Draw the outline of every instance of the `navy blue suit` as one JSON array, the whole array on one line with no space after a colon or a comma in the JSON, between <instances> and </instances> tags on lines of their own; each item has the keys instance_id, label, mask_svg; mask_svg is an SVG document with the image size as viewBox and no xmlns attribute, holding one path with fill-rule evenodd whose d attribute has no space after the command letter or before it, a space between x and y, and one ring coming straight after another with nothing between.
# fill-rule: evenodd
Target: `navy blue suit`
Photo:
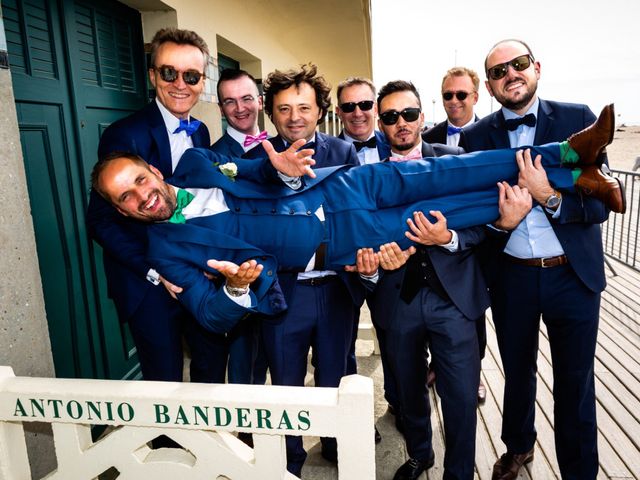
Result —
<instances>
[{"instance_id":1,"label":"navy blue suit","mask_svg":"<svg viewBox=\"0 0 640 480\"><path fill-rule=\"evenodd\" d=\"M179 303L172 299L162 285L155 286L146 279L147 270L154 266L146 260L147 242L147 226L124 217L92 190L87 215L87 222L90 234L104 249L104 266L107 279L108 294L114 301L120 320L129 324L138 353L143 377L149 380L181 381L183 376L182 334L186 336L192 349L191 376L193 381L212 381L219 378L221 371L224 379L225 364L219 365L212 356L221 339L201 328ZM106 129L100 141L98 153L100 158L113 151L126 151L140 155L150 164L159 169L165 177L171 177L172 171L170 144L165 124L157 104L153 101L143 109L114 123ZM201 148L210 144L209 132L203 123L191 137L194 145Z\"/></svg>"},{"instance_id":2,"label":"navy blue suit","mask_svg":"<svg viewBox=\"0 0 640 480\"><path fill-rule=\"evenodd\" d=\"M422 133L422 138L425 142L432 143L436 143L447 144L447 133L448 121L446 120L435 125L431 128ZM474 116L476 123L478 120L478 115Z\"/></svg>"},{"instance_id":3,"label":"navy blue suit","mask_svg":"<svg viewBox=\"0 0 640 480\"><path fill-rule=\"evenodd\" d=\"M287 313L280 324L264 324L263 333L273 383L283 385L304 385L309 348L313 347L314 378L316 386L335 387L347 372L346 364L353 331L353 316L364 300L365 290L356 274L343 272L341 268L336 275L324 277L316 284L310 285L308 279L296 282ZM355 148L347 142L316 131L314 160L316 168L358 164ZM290 472L298 474L306 457L301 437L289 437L287 441ZM246 158L265 157L264 150L261 145L247 153ZM284 150L285 145L280 136L270 139L277 152ZM334 440L322 439L324 449L336 450Z\"/></svg>"},{"instance_id":4,"label":"navy blue suit","mask_svg":"<svg viewBox=\"0 0 640 480\"><path fill-rule=\"evenodd\" d=\"M566 190L563 194L559 218L548 218L568 260L569 264L545 269L514 264L500 253L506 241L499 242L492 250L489 273L492 309L505 375L505 387L502 438L510 452L523 453L533 448L536 436L535 426L536 364L540 315L546 324L551 348L554 378L554 424L557 456L563 479L588 479L597 477L598 465L594 378L594 360L599 314L600 293L605 287L604 265L600 226L608 217L608 210L597 200ZM540 100L534 144L561 140L593 123L596 117L587 106ZM462 131L460 144L468 151L496 149L510 146L502 111L497 111Z\"/></svg>"},{"instance_id":5,"label":"navy blue suit","mask_svg":"<svg viewBox=\"0 0 640 480\"><path fill-rule=\"evenodd\" d=\"M372 310L377 326L378 338L382 332L381 350L391 368L392 378L397 396L397 414L401 416L409 456L426 462L433 453L429 402L426 385L427 367L425 352L428 346L438 380L436 385L441 399L446 432L445 443L444 478L472 478L474 466L477 393L479 374L479 359L475 320L489 306L489 299L480 266L475 255L475 249L486 237L485 227L479 226L458 230L459 251L451 252L442 248L418 246L418 252L410 258L408 264L395 271L383 272L375 289L375 299ZM460 153L460 148L422 143L422 155L431 157L435 154ZM429 275L435 275L439 284L431 286L425 278ZM424 267L427 263L432 267L427 272Z\"/></svg>"},{"instance_id":6,"label":"navy blue suit","mask_svg":"<svg viewBox=\"0 0 640 480\"><path fill-rule=\"evenodd\" d=\"M219 139L210 147L212 151L224 155L236 157L242 157L245 153L243 147L226 132L225 132L223 136Z\"/></svg>"}]
</instances>

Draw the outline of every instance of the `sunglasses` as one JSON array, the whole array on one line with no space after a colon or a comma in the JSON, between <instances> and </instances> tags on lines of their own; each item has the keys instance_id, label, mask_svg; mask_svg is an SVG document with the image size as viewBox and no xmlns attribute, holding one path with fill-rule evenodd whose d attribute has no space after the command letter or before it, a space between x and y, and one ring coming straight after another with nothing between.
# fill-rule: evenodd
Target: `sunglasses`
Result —
<instances>
[{"instance_id":1,"label":"sunglasses","mask_svg":"<svg viewBox=\"0 0 640 480\"><path fill-rule=\"evenodd\" d=\"M453 92L449 91L443 93L442 96L445 101L449 101L453 99L454 94L458 101L463 101L472 93L470 93L463 91L459 91Z\"/></svg>"},{"instance_id":2,"label":"sunglasses","mask_svg":"<svg viewBox=\"0 0 640 480\"><path fill-rule=\"evenodd\" d=\"M488 77L494 80L498 80L503 78L507 74L509 65L515 70L519 72L527 69L531 64L534 60L532 56L528 54L526 54L517 57L507 62L496 65L488 69L487 72Z\"/></svg>"},{"instance_id":3,"label":"sunglasses","mask_svg":"<svg viewBox=\"0 0 640 480\"><path fill-rule=\"evenodd\" d=\"M390 110L380 114L380 119L382 123L389 126L396 124L400 116L407 122L413 122L417 120L421 112L421 108L413 107L411 108L406 108L400 112L394 110Z\"/></svg>"},{"instance_id":4,"label":"sunglasses","mask_svg":"<svg viewBox=\"0 0 640 480\"><path fill-rule=\"evenodd\" d=\"M374 101L368 101L352 102L346 102L339 105L340 110L345 113L351 113L355 111L356 107L359 107L361 111L368 111L372 109L374 105Z\"/></svg>"},{"instance_id":5,"label":"sunglasses","mask_svg":"<svg viewBox=\"0 0 640 480\"><path fill-rule=\"evenodd\" d=\"M181 72L177 70L172 66L167 65L163 65L159 67L152 67L154 71L158 72L162 80L168 83L172 83L176 81L180 72L183 80L186 84L193 86L197 85L200 81L200 79L204 77L204 73L201 73L196 70L186 70Z\"/></svg>"}]
</instances>

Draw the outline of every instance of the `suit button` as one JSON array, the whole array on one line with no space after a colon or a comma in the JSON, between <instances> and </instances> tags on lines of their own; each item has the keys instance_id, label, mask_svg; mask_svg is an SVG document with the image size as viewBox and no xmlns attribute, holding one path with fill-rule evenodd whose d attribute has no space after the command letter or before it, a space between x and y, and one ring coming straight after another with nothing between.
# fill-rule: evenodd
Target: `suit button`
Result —
<instances>
[{"instance_id":1,"label":"suit button","mask_svg":"<svg viewBox=\"0 0 640 480\"><path fill-rule=\"evenodd\" d=\"M253 214L257 214L258 212L258 210L254 208L252 211Z\"/></svg>"},{"instance_id":2,"label":"suit button","mask_svg":"<svg viewBox=\"0 0 640 480\"><path fill-rule=\"evenodd\" d=\"M291 215L293 215L295 213L293 209L291 209L289 213Z\"/></svg>"},{"instance_id":3,"label":"suit button","mask_svg":"<svg viewBox=\"0 0 640 480\"><path fill-rule=\"evenodd\" d=\"M235 211L238 212L240 212L240 207L235 207Z\"/></svg>"},{"instance_id":4,"label":"suit button","mask_svg":"<svg viewBox=\"0 0 640 480\"><path fill-rule=\"evenodd\" d=\"M311 215L313 213L309 210L307 210L306 214L309 215Z\"/></svg>"},{"instance_id":5,"label":"suit button","mask_svg":"<svg viewBox=\"0 0 640 480\"><path fill-rule=\"evenodd\" d=\"M428 266L427 265L427 263L425 262L421 262L421 266L424 267Z\"/></svg>"},{"instance_id":6,"label":"suit button","mask_svg":"<svg viewBox=\"0 0 640 480\"><path fill-rule=\"evenodd\" d=\"M273 271L272 270L268 270L267 273L268 276L272 276L273 275Z\"/></svg>"},{"instance_id":7,"label":"suit button","mask_svg":"<svg viewBox=\"0 0 640 480\"><path fill-rule=\"evenodd\" d=\"M274 207L272 210L271 208L271 213L274 214L276 213L276 209Z\"/></svg>"}]
</instances>

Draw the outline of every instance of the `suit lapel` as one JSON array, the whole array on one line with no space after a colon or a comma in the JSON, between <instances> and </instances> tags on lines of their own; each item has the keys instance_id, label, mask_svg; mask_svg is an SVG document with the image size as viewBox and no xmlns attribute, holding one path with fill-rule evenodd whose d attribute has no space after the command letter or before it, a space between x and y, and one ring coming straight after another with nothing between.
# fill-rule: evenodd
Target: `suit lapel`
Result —
<instances>
[{"instance_id":1,"label":"suit lapel","mask_svg":"<svg viewBox=\"0 0 640 480\"><path fill-rule=\"evenodd\" d=\"M151 103L149 120L151 135L156 145L158 152L159 164L155 166L160 170L165 177L170 177L172 173L171 149L166 126L155 100Z\"/></svg>"},{"instance_id":2,"label":"suit lapel","mask_svg":"<svg viewBox=\"0 0 640 480\"><path fill-rule=\"evenodd\" d=\"M493 148L498 149L510 149L510 143L507 131L505 124L504 116L502 111L497 111L490 123L491 127L489 134Z\"/></svg>"},{"instance_id":3,"label":"suit lapel","mask_svg":"<svg viewBox=\"0 0 640 480\"><path fill-rule=\"evenodd\" d=\"M551 129L553 125L554 115L553 109L549 103L541 99L540 102L536 120L536 130L534 142L534 145L541 145L552 141L551 133Z\"/></svg>"},{"instance_id":4,"label":"suit lapel","mask_svg":"<svg viewBox=\"0 0 640 480\"><path fill-rule=\"evenodd\" d=\"M316 142L315 153L313 156L314 160L316 160L316 168L320 167L324 167L327 162L327 157L329 152L327 143L326 139L322 133L316 131Z\"/></svg>"}]
</instances>

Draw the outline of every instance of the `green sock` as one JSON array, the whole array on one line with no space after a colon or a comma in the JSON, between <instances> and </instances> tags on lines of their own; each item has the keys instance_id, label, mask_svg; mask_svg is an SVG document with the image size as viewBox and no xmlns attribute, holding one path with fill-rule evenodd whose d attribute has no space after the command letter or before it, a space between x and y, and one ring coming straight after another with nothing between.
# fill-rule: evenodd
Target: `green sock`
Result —
<instances>
[{"instance_id":1,"label":"green sock","mask_svg":"<svg viewBox=\"0 0 640 480\"><path fill-rule=\"evenodd\" d=\"M574 164L579 162L580 158L579 154L571 147L568 141L564 141L559 144L560 151L561 157L561 164Z\"/></svg>"},{"instance_id":2,"label":"green sock","mask_svg":"<svg viewBox=\"0 0 640 480\"><path fill-rule=\"evenodd\" d=\"M582 169L580 168L575 168L571 170L571 172L572 176L574 185L575 185L578 179L578 178L582 173Z\"/></svg>"}]
</instances>

